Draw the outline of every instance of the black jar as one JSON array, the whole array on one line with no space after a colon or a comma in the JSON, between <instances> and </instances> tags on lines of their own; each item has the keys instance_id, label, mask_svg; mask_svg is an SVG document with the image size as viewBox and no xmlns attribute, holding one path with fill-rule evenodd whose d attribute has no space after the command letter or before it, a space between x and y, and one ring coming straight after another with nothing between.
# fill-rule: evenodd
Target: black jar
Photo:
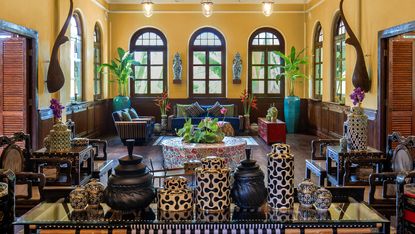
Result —
<instances>
[{"instance_id":1,"label":"black jar","mask_svg":"<svg viewBox=\"0 0 415 234\"><path fill-rule=\"evenodd\" d=\"M110 176L108 180L108 185L104 192L105 200L110 207L116 210L121 210L128 211L143 209L149 206L155 197L155 191L153 183L153 177L146 165L142 163L143 157L139 155L133 155L134 140L127 140L128 155L118 159L119 165L114 169L115 173Z\"/></svg>"},{"instance_id":2,"label":"black jar","mask_svg":"<svg viewBox=\"0 0 415 234\"><path fill-rule=\"evenodd\" d=\"M246 157L237 168L234 174L234 183L231 191L231 195L236 205L243 209L256 209L260 207L265 203L267 196L267 190L265 186L264 179L264 174L256 163L256 161L250 159L251 153L251 149L246 149Z\"/></svg>"}]
</instances>

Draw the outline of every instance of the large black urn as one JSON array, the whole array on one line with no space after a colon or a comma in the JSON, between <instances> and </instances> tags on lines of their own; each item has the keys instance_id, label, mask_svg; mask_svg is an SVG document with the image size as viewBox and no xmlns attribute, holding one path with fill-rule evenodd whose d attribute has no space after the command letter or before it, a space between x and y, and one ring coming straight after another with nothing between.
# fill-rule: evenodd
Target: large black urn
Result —
<instances>
[{"instance_id":1,"label":"large black urn","mask_svg":"<svg viewBox=\"0 0 415 234\"><path fill-rule=\"evenodd\" d=\"M108 185L104 192L105 202L112 208L116 210L130 211L143 209L149 206L155 196L155 190L153 184L152 177L153 177L146 165L142 163L143 157L139 155L133 155L134 140L127 140L128 155L118 159L119 165L114 169L115 173L110 176L108 181Z\"/></svg>"},{"instance_id":2,"label":"large black urn","mask_svg":"<svg viewBox=\"0 0 415 234\"><path fill-rule=\"evenodd\" d=\"M234 200L235 204L239 207L245 209L256 209L260 207L265 203L267 196L267 190L265 186L264 179L264 174L256 163L256 161L250 159L251 155L251 149L246 149L246 157L237 168L234 174L234 178L235 180L231 191L231 195Z\"/></svg>"}]
</instances>

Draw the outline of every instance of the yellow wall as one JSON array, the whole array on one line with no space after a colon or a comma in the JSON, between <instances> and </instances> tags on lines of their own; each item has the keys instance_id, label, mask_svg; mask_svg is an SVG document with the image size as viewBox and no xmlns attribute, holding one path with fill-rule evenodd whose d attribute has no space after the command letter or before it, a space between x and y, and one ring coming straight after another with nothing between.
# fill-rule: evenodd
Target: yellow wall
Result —
<instances>
[{"instance_id":1,"label":"yellow wall","mask_svg":"<svg viewBox=\"0 0 415 234\"><path fill-rule=\"evenodd\" d=\"M47 71L51 53L55 39L60 30L67 15L69 7L69 1L57 0L0 0L0 19L29 28L37 31L39 35L39 52L38 61L39 65L38 74L38 89L39 101L38 108L49 107L49 101L52 96L47 90L45 83ZM106 16L105 11L97 6L92 0L74 0L74 8L79 10L82 14L84 31L85 59L84 80L86 101L91 101L93 97L93 33L95 22L99 21L102 27L104 44L103 49L103 60L106 61L108 50L108 22ZM69 53L67 52L69 47L69 42L61 47L61 56L62 68L64 72L66 81L64 87L61 91L61 102L65 104L69 103L69 86L70 72L67 65L69 61ZM103 4L106 4L101 0L97 0ZM106 82L103 87L107 87ZM60 96L54 94L53 96Z\"/></svg>"},{"instance_id":2,"label":"yellow wall","mask_svg":"<svg viewBox=\"0 0 415 234\"><path fill-rule=\"evenodd\" d=\"M240 94L247 86L248 39L255 30L262 27L273 27L283 34L286 44L286 49L292 46L299 48L304 48L304 17L302 5L286 5L279 8L283 13L274 13L271 17L266 17L260 12L261 8L260 4L249 4L215 5L213 15L208 18L204 17L201 13L199 4L165 4L156 6L155 11L174 11L174 13L159 13L155 12L151 18L146 18L141 11L141 7L136 5L130 5L121 4L117 5L111 5L110 22L111 26L111 57L116 54L116 47L122 47L128 49L131 36L139 29L145 27L149 26L157 28L163 32L167 38L168 44L168 86L169 96L173 98L184 98L188 97L188 48L189 40L193 32L202 27L209 26L216 28L224 35L227 46L226 50L227 62L227 98L239 98ZM181 54L183 62L183 80L181 84L173 84L173 74L171 66L173 56L177 51ZM239 51L243 61L243 75L241 84L232 84L232 66L233 56ZM303 96L303 91L300 86L296 91L298 95ZM256 11L256 13L246 13L241 11ZM112 95L117 95L113 91Z\"/></svg>"},{"instance_id":3,"label":"yellow wall","mask_svg":"<svg viewBox=\"0 0 415 234\"><path fill-rule=\"evenodd\" d=\"M415 7L415 1L411 0L345 0L344 7L345 15L351 26L361 43L365 57L372 86L363 103L364 108L377 109L377 95L378 75L377 71L378 67L378 32L385 29L401 24L415 20L415 15L413 14ZM312 0L307 6L308 12L306 18L306 28L308 55L312 58L313 38L316 23L319 21L321 23L324 35L324 42L323 47L324 51L323 86L323 101L330 101L331 89L330 81L331 73L330 66L332 46L331 40L332 36L333 20L335 14L338 10L340 0ZM351 78L355 61L355 51L351 46L347 45L346 52L346 80L346 95L352 92L353 88ZM352 104L346 96L346 105L352 105ZM312 68L311 63L308 70L311 75Z\"/></svg>"}]
</instances>

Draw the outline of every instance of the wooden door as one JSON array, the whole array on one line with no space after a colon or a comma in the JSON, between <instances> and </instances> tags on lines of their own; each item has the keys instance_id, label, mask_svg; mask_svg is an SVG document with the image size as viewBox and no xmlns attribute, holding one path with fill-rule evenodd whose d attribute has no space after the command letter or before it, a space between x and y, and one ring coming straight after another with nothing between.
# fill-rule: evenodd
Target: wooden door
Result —
<instances>
[{"instance_id":1,"label":"wooden door","mask_svg":"<svg viewBox=\"0 0 415 234\"><path fill-rule=\"evenodd\" d=\"M19 37L8 38L0 39L0 135L11 135L16 132L21 131L27 132L27 76L27 63L26 65L27 58L26 39Z\"/></svg>"}]
</instances>

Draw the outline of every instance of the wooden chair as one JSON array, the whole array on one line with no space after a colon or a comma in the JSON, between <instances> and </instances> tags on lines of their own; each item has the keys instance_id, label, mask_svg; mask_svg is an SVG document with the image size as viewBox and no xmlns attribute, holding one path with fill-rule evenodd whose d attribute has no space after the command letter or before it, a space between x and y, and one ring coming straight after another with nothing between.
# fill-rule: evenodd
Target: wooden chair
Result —
<instances>
[{"instance_id":1,"label":"wooden chair","mask_svg":"<svg viewBox=\"0 0 415 234\"><path fill-rule=\"evenodd\" d=\"M311 154L311 159L306 159L306 165L305 178L311 179L311 174L317 175L318 179L318 185L320 186L324 186L324 182L327 176L326 163L326 149L328 145L334 145L339 143L339 140L335 139L321 139L317 140L313 140L311 144L312 149Z\"/></svg>"},{"instance_id":2,"label":"wooden chair","mask_svg":"<svg viewBox=\"0 0 415 234\"><path fill-rule=\"evenodd\" d=\"M16 176L15 199L16 197L16 214L20 215L28 211L40 202L44 200L44 189L46 178L44 174L30 172L26 171L29 167L28 163L30 156L30 136L21 132L15 133L12 137L2 136L0 138L0 147L4 147L1 157L1 168L12 170ZM25 148L23 149L16 143L24 142Z\"/></svg>"},{"instance_id":3,"label":"wooden chair","mask_svg":"<svg viewBox=\"0 0 415 234\"><path fill-rule=\"evenodd\" d=\"M408 222L404 220L404 212L406 208L405 206L404 197L404 192L405 184L412 183L414 183L415 177L415 171L410 171L412 172L405 172L399 173L397 177L396 176L397 186L397 192L396 213L397 233L413 233L414 231L415 224L412 223L410 227L409 222ZM410 230L411 232L408 231Z\"/></svg>"},{"instance_id":4,"label":"wooden chair","mask_svg":"<svg viewBox=\"0 0 415 234\"><path fill-rule=\"evenodd\" d=\"M106 140L94 139L89 139L89 143L94 147L94 161L93 178L97 178L98 179L105 184L106 184L107 180L111 173L113 166L113 160L108 160L107 155L107 146L108 144Z\"/></svg>"},{"instance_id":5,"label":"wooden chair","mask_svg":"<svg viewBox=\"0 0 415 234\"><path fill-rule=\"evenodd\" d=\"M8 193L5 197L0 197L0 233L10 234L14 234L14 227L12 224L15 218L15 187L16 179L15 175L12 170L8 170L0 169L0 180L8 185Z\"/></svg>"}]
</instances>

